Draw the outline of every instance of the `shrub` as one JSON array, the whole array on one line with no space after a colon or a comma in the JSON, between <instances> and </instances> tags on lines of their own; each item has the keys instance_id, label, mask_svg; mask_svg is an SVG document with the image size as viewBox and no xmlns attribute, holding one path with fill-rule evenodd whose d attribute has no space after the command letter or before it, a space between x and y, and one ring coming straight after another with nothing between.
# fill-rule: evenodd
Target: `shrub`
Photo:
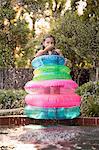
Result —
<instances>
[{"instance_id":1,"label":"shrub","mask_svg":"<svg viewBox=\"0 0 99 150\"><path fill-rule=\"evenodd\" d=\"M91 82L88 82L79 87L76 91L81 97L81 116L92 117L99 117L99 81L94 81L96 82L89 81Z\"/></svg>"},{"instance_id":2,"label":"shrub","mask_svg":"<svg viewBox=\"0 0 99 150\"><path fill-rule=\"evenodd\" d=\"M15 108L24 107L25 103L24 100L24 96L25 98L26 92L25 91L21 89L19 90L10 89L8 90L0 90L0 108L3 109L10 109Z\"/></svg>"}]
</instances>

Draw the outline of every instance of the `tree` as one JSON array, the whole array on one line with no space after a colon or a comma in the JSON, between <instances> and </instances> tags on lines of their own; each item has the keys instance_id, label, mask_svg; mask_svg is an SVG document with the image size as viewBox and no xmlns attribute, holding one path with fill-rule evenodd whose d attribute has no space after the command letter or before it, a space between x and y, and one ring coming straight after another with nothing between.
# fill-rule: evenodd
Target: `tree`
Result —
<instances>
[{"instance_id":1,"label":"tree","mask_svg":"<svg viewBox=\"0 0 99 150\"><path fill-rule=\"evenodd\" d=\"M18 17L16 17L17 12L14 9L12 4L10 0L6 0L6 1L1 3L0 12L0 43L0 53L2 54L0 60L1 66L4 67L15 67L16 57L16 55L18 47L20 47L20 51L19 49L18 53L22 54L22 49L23 51L24 46L28 41L28 36L30 32L27 26L28 25L26 21L23 18L22 20L22 15ZM22 14L22 11L21 12Z\"/></svg>"},{"instance_id":2,"label":"tree","mask_svg":"<svg viewBox=\"0 0 99 150\"><path fill-rule=\"evenodd\" d=\"M87 20L91 18L92 17L94 17L97 21L99 18L99 1L97 0L87 0L85 1L86 3L86 7L82 10L84 11L82 17L82 19ZM77 7L79 2L81 1L79 0L71 0L71 7L73 12L77 11Z\"/></svg>"},{"instance_id":3,"label":"tree","mask_svg":"<svg viewBox=\"0 0 99 150\"><path fill-rule=\"evenodd\" d=\"M64 15L64 16L57 20L57 21L52 30L52 32L56 37L57 41L57 45L58 45L60 49L62 49L65 56L66 57L72 62L72 66L76 67L78 66L83 69L83 68L87 66L87 68L89 63L92 68L94 63L95 66L93 67L96 67L96 63L97 63L99 57L98 53L99 45L98 46L99 40L99 33L97 29L98 29L98 22L88 21L90 22L83 21L74 13L69 12ZM79 78L78 81L79 83ZM80 72L79 73L80 75Z\"/></svg>"}]
</instances>

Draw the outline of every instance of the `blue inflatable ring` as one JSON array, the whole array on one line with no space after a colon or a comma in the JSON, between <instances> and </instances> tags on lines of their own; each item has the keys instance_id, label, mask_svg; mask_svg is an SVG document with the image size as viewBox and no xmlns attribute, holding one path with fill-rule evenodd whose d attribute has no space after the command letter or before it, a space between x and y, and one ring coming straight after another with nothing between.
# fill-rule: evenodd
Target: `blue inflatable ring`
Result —
<instances>
[{"instance_id":1,"label":"blue inflatable ring","mask_svg":"<svg viewBox=\"0 0 99 150\"><path fill-rule=\"evenodd\" d=\"M45 65L64 65L65 64L65 60L63 56L55 55L43 55L38 57L37 57L32 60L32 67L35 69Z\"/></svg>"}]
</instances>

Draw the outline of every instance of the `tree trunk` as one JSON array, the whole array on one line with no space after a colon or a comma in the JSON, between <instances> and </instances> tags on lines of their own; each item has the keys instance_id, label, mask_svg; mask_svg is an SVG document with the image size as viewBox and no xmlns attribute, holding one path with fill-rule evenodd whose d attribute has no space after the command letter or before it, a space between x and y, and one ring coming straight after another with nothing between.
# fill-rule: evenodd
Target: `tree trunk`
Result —
<instances>
[{"instance_id":1,"label":"tree trunk","mask_svg":"<svg viewBox=\"0 0 99 150\"><path fill-rule=\"evenodd\" d=\"M95 64L96 68L95 66L96 73L96 77L95 80L98 81L99 79L99 62L96 58Z\"/></svg>"},{"instance_id":2,"label":"tree trunk","mask_svg":"<svg viewBox=\"0 0 99 150\"><path fill-rule=\"evenodd\" d=\"M98 81L99 79L99 67L96 67L96 81Z\"/></svg>"}]
</instances>

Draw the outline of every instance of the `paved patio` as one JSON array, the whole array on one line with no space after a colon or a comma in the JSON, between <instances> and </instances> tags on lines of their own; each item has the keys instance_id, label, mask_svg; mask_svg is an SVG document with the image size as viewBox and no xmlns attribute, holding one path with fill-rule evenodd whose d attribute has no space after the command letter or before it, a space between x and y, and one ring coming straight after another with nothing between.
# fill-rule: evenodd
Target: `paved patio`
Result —
<instances>
[{"instance_id":1,"label":"paved patio","mask_svg":"<svg viewBox=\"0 0 99 150\"><path fill-rule=\"evenodd\" d=\"M0 131L0 150L12 150L10 149L17 150L26 150L27 148L30 150L99 150L99 127L91 127L85 126L87 127L81 126L65 126L61 125L55 126L48 126L32 125L28 125L26 126L22 126L14 128L1 128Z\"/></svg>"}]
</instances>

